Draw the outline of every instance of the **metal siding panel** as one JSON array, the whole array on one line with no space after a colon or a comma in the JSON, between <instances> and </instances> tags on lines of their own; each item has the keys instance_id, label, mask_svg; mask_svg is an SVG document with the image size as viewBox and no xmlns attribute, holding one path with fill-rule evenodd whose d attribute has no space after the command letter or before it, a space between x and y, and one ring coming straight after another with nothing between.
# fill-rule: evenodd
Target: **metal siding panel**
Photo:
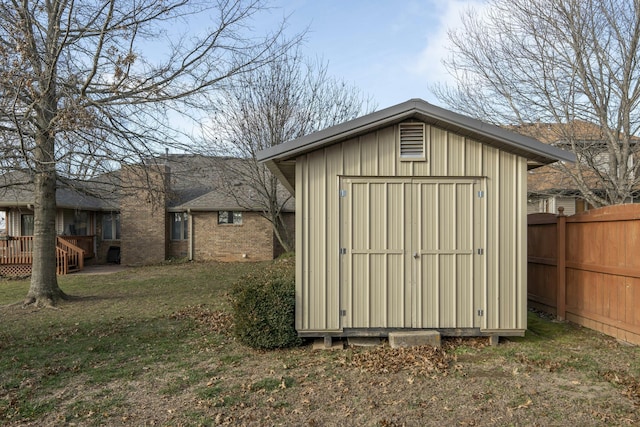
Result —
<instances>
[{"instance_id":1,"label":"metal siding panel","mask_svg":"<svg viewBox=\"0 0 640 427\"><path fill-rule=\"evenodd\" d=\"M520 210L518 216L519 223L517 229L518 246L519 246L517 262L519 267L517 281L516 285L518 294L517 312L517 323L515 327L523 330L527 328L527 259L528 261L527 247L527 162L525 158L519 158L518 161L519 170L517 175L518 183L518 193L516 197L518 198Z\"/></svg>"},{"instance_id":2,"label":"metal siding panel","mask_svg":"<svg viewBox=\"0 0 640 427\"><path fill-rule=\"evenodd\" d=\"M370 296L370 310L369 327L387 327L387 300L386 296L387 282L387 278L385 270L386 262L386 254L373 253L369 255L369 274Z\"/></svg>"},{"instance_id":3,"label":"metal siding panel","mask_svg":"<svg viewBox=\"0 0 640 427\"><path fill-rule=\"evenodd\" d=\"M365 135L359 138L360 152L360 174L364 176L376 176L378 173L378 146L377 133L373 132Z\"/></svg>"},{"instance_id":4,"label":"metal siding panel","mask_svg":"<svg viewBox=\"0 0 640 427\"><path fill-rule=\"evenodd\" d=\"M416 239L415 247L420 254L420 261L416 267L419 286L415 286L415 295L414 300L419 302L414 309L415 322L412 326L422 328L449 327L471 327L473 323L473 270L459 274L461 263L472 269L472 259L474 252L473 230L474 212L474 182L466 178L455 180L444 178L437 181L414 179L416 190L414 194L414 215L420 219L412 233Z\"/></svg>"},{"instance_id":5,"label":"metal siding panel","mask_svg":"<svg viewBox=\"0 0 640 427\"><path fill-rule=\"evenodd\" d=\"M439 293L440 297L439 302L440 317L437 327L456 327L455 321L456 315L456 287L457 279L455 275L455 255L451 255L450 252L455 250L456 229L455 225L456 221L456 212L455 205L452 206L451 201L456 199L455 194L455 184L447 183L443 183L438 186L439 189L437 201L437 208L439 212L439 221L440 235L438 247L439 254L439 266L440 276L438 279Z\"/></svg>"},{"instance_id":6,"label":"metal siding panel","mask_svg":"<svg viewBox=\"0 0 640 427\"><path fill-rule=\"evenodd\" d=\"M367 250L369 246L368 244L369 218L369 200L368 196L369 190L369 184L364 182L360 182L356 183L352 183L351 190L351 194L347 195L352 199L352 216L353 220L351 224L352 234L353 239L352 243L354 250Z\"/></svg>"},{"instance_id":7,"label":"metal siding panel","mask_svg":"<svg viewBox=\"0 0 640 427\"><path fill-rule=\"evenodd\" d=\"M455 261L455 255L445 254L439 255L439 264L440 276L438 279L438 284L440 289L439 293L440 297L439 302L440 318L437 327L450 328L458 327L455 323L456 315L456 301L457 297L456 292Z\"/></svg>"},{"instance_id":8,"label":"metal siding panel","mask_svg":"<svg viewBox=\"0 0 640 427\"><path fill-rule=\"evenodd\" d=\"M474 219L474 235L475 249L483 249L484 253L480 255L476 252L473 256L474 261L473 270L474 283L473 298L473 304L472 308L474 313L474 327L484 327L486 318L484 315L480 315L478 310L486 311L486 294L487 286L486 267L489 254L486 233L487 224L486 219L486 209L488 196L486 189L486 179L480 179L473 188L476 195L478 191L483 191L485 197L475 197L474 202L476 215Z\"/></svg>"},{"instance_id":9,"label":"metal siding panel","mask_svg":"<svg viewBox=\"0 0 640 427\"><path fill-rule=\"evenodd\" d=\"M448 156L448 149L447 132L441 129L432 126L430 127L431 143L431 154L430 158L431 170L431 176L447 176Z\"/></svg>"},{"instance_id":10,"label":"metal siding panel","mask_svg":"<svg viewBox=\"0 0 640 427\"><path fill-rule=\"evenodd\" d=\"M350 200L352 215L350 226L352 235L351 248L346 248L352 252L353 270L351 279L353 320L352 327L370 327L370 315L369 311L370 303L370 258L369 254L370 244L369 238L370 222L370 187L368 182L352 180L351 191L347 196Z\"/></svg>"},{"instance_id":11,"label":"metal siding panel","mask_svg":"<svg viewBox=\"0 0 640 427\"><path fill-rule=\"evenodd\" d=\"M309 194L315 196L309 198L308 222L310 227L309 237L310 241L309 258L309 277L310 291L309 298L310 330L325 330L327 326L326 311L327 300L326 283L326 265L325 261L326 247L326 192L325 179L326 169L324 151L320 150L308 154L309 164Z\"/></svg>"},{"instance_id":12,"label":"metal siding panel","mask_svg":"<svg viewBox=\"0 0 640 427\"><path fill-rule=\"evenodd\" d=\"M427 203L432 204L434 200L438 200L438 184L424 184L420 186L421 195L419 199L422 205L420 206L421 212L419 213L423 219L421 229L419 234L417 234L422 241L420 247L423 250L432 251L436 251L440 248L439 241L441 228L439 224L440 220L439 211L435 209L429 209L423 204Z\"/></svg>"},{"instance_id":13,"label":"metal siding panel","mask_svg":"<svg viewBox=\"0 0 640 427\"><path fill-rule=\"evenodd\" d=\"M307 216L308 208L308 180L306 176L307 168L306 156L300 156L296 161L296 188L300 189L298 196L295 198L296 208L296 214L295 218L296 226L296 237L295 241L296 249L296 295L295 324L298 331L308 329L308 278L307 274L308 270L308 258L307 258L309 239L308 238L308 224L305 220Z\"/></svg>"},{"instance_id":14,"label":"metal siding panel","mask_svg":"<svg viewBox=\"0 0 640 427\"><path fill-rule=\"evenodd\" d=\"M473 251L473 240L474 236L473 231L474 196L473 191L473 184L458 184L454 195L456 202L456 208L453 213L456 217L456 226L455 247Z\"/></svg>"},{"instance_id":15,"label":"metal siding panel","mask_svg":"<svg viewBox=\"0 0 640 427\"><path fill-rule=\"evenodd\" d=\"M388 327L404 327L408 325L405 322L405 316L406 306L405 299L406 295L405 288L405 283L404 254L391 254L387 256L386 267L386 278L388 286L388 303L387 307L388 315Z\"/></svg>"},{"instance_id":16,"label":"metal siding panel","mask_svg":"<svg viewBox=\"0 0 640 427\"><path fill-rule=\"evenodd\" d=\"M378 131L378 172L380 176L395 176L396 174L397 145L395 137L397 133L394 127L389 127Z\"/></svg>"},{"instance_id":17,"label":"metal siding panel","mask_svg":"<svg viewBox=\"0 0 640 427\"><path fill-rule=\"evenodd\" d=\"M357 139L351 139L341 143L343 155L343 167L344 175L355 176L360 175L360 145Z\"/></svg>"},{"instance_id":18,"label":"metal siding panel","mask_svg":"<svg viewBox=\"0 0 640 427\"><path fill-rule=\"evenodd\" d=\"M369 240L368 249L382 249L386 248L387 224L386 194L386 183L370 183L369 188L369 226L367 232L367 236Z\"/></svg>"},{"instance_id":19,"label":"metal siding panel","mask_svg":"<svg viewBox=\"0 0 640 427\"><path fill-rule=\"evenodd\" d=\"M465 150L466 154L465 171L465 176L484 176L485 174L483 170L483 151L484 145L476 141L468 139L465 139Z\"/></svg>"},{"instance_id":20,"label":"metal siding panel","mask_svg":"<svg viewBox=\"0 0 640 427\"><path fill-rule=\"evenodd\" d=\"M457 310L456 325L474 326L474 321L473 298L474 294L473 261L473 254L459 254L456 261L457 291L458 298L457 301Z\"/></svg>"},{"instance_id":21,"label":"metal siding panel","mask_svg":"<svg viewBox=\"0 0 640 427\"><path fill-rule=\"evenodd\" d=\"M339 285L340 289L341 304L340 308L345 311L345 315L341 319L341 328L353 326L353 302L352 285L353 271L352 252L349 251L345 254L341 255L341 277ZM353 223L352 204L353 197L340 197L340 213L341 229L340 246L346 249L353 247L352 241L351 224ZM353 194L351 182L346 179L341 179L341 188L346 190L348 196Z\"/></svg>"},{"instance_id":22,"label":"metal siding panel","mask_svg":"<svg viewBox=\"0 0 640 427\"><path fill-rule=\"evenodd\" d=\"M352 257L353 267L352 278L352 316L353 322L350 327L369 327L369 302L370 298L369 287L369 269L368 254L354 254Z\"/></svg>"},{"instance_id":23,"label":"metal siding panel","mask_svg":"<svg viewBox=\"0 0 640 427\"><path fill-rule=\"evenodd\" d=\"M438 186L439 192L437 200L437 205L439 212L439 226L440 230L439 245L439 250L450 251L455 249L456 237L456 219L457 211L455 203L456 199L456 188L455 184L449 183L442 183Z\"/></svg>"},{"instance_id":24,"label":"metal siding panel","mask_svg":"<svg viewBox=\"0 0 640 427\"><path fill-rule=\"evenodd\" d=\"M374 327L385 327L386 309L384 305L387 301L384 297L386 286L386 275L381 268L385 261L384 256L384 252L386 248L386 213L384 209L386 205L386 187L385 183L379 182L375 182L368 185L369 198L368 211L369 209L367 236L368 242L367 249L371 252L368 256L369 269L368 273L369 277L370 294L369 311L370 315L369 320L369 326Z\"/></svg>"},{"instance_id":25,"label":"metal siding panel","mask_svg":"<svg viewBox=\"0 0 640 427\"><path fill-rule=\"evenodd\" d=\"M404 327L405 295L403 266L405 229L403 223L404 213L404 184L400 182L388 183L387 179L359 178L347 178L351 182L350 193L346 197L352 212L351 221L345 225L351 229L352 240L348 252L352 253L353 270L350 283L343 286L351 286L353 317L349 327ZM396 302L392 307L390 302Z\"/></svg>"},{"instance_id":26,"label":"metal siding panel","mask_svg":"<svg viewBox=\"0 0 640 427\"><path fill-rule=\"evenodd\" d=\"M448 176L464 176L466 173L466 161L465 138L462 136L449 132L447 133L448 147Z\"/></svg>"},{"instance_id":27,"label":"metal siding panel","mask_svg":"<svg viewBox=\"0 0 640 427\"><path fill-rule=\"evenodd\" d=\"M385 210L386 214L385 247L389 250L397 253L387 254L384 264L386 268L385 272L387 300L387 327L404 327L405 305L405 282L404 263L405 237L405 199L404 188L406 184L401 182L388 182L386 186Z\"/></svg>"},{"instance_id":28,"label":"metal siding panel","mask_svg":"<svg viewBox=\"0 0 640 427\"><path fill-rule=\"evenodd\" d=\"M404 251L402 255L403 259L404 285L404 321L403 325L406 327L411 327L414 320L414 307L419 304L419 296L416 295L416 277L417 273L414 270L415 266L411 256L407 256L407 251L414 245L413 240L415 236L412 225L413 217L412 213L414 208L415 203L414 190L415 186L411 184L411 179L403 180L403 196L402 213L404 220L404 243Z\"/></svg>"},{"instance_id":29,"label":"metal siding panel","mask_svg":"<svg viewBox=\"0 0 640 427\"><path fill-rule=\"evenodd\" d=\"M474 247L474 218L477 213L475 205L474 183L459 183L457 187L455 196L457 200L456 203L456 225L457 229L456 236L456 249L459 251L467 251L471 253L458 253L456 257L457 297L458 295L456 325L473 326L473 301L474 291L473 268L473 259L477 248Z\"/></svg>"},{"instance_id":30,"label":"metal siding panel","mask_svg":"<svg viewBox=\"0 0 640 427\"><path fill-rule=\"evenodd\" d=\"M519 202L516 189L517 185L517 157L509 153L501 152L500 157L500 216L500 271L499 275L500 291L499 300L500 320L497 328L516 329L516 318L517 296L516 289L518 264L517 260L518 248L516 239L517 233L517 219Z\"/></svg>"},{"instance_id":31,"label":"metal siding panel","mask_svg":"<svg viewBox=\"0 0 640 427\"><path fill-rule=\"evenodd\" d=\"M486 274L487 280L487 286L485 296L486 300L484 304L484 328L489 329L495 329L499 327L500 316L499 309L499 289L500 285L499 281L500 243L500 192L499 181L500 173L499 150L485 145L484 150L483 163L484 173L487 177L487 183L486 200L487 208L486 213L487 217L486 224L487 241L485 253L487 258L486 262L487 270Z\"/></svg>"},{"instance_id":32,"label":"metal siding panel","mask_svg":"<svg viewBox=\"0 0 640 427\"><path fill-rule=\"evenodd\" d=\"M340 182L338 177L342 172L342 146L338 144L326 148L325 152L326 164L325 182L326 192L326 220L327 224L326 231L326 246L325 250L326 268L327 306L326 305L327 329L336 330L340 328L340 259L339 250L340 242L339 235L340 225L339 198Z\"/></svg>"}]
</instances>

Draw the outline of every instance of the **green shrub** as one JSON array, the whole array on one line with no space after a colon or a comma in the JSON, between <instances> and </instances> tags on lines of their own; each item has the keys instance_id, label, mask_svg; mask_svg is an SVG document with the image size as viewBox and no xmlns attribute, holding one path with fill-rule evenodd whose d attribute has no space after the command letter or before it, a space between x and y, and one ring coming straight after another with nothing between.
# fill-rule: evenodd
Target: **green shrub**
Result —
<instances>
[{"instance_id":1,"label":"green shrub","mask_svg":"<svg viewBox=\"0 0 640 427\"><path fill-rule=\"evenodd\" d=\"M234 317L234 332L241 342L251 347L261 349L269 349L290 347L300 345L301 341L295 329L295 258L284 258L276 261L263 271L244 276L232 286L230 294Z\"/></svg>"}]
</instances>

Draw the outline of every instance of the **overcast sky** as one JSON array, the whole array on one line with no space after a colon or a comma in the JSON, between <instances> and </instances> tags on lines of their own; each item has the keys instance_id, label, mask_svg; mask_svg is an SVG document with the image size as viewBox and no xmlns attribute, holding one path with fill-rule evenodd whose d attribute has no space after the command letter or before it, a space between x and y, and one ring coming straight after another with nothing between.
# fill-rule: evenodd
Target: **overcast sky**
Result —
<instances>
[{"instance_id":1,"label":"overcast sky","mask_svg":"<svg viewBox=\"0 0 640 427\"><path fill-rule=\"evenodd\" d=\"M448 79L440 60L447 54L447 30L458 25L461 11L473 6L478 12L482 7L484 0L415 0L393 1L371 0L273 0L270 15L277 19L287 16L291 32L309 28L305 50L308 55L321 57L329 62L329 70L332 75L352 83L365 93L371 95L381 109L415 97L437 104L437 100L429 90L429 84Z\"/></svg>"}]
</instances>

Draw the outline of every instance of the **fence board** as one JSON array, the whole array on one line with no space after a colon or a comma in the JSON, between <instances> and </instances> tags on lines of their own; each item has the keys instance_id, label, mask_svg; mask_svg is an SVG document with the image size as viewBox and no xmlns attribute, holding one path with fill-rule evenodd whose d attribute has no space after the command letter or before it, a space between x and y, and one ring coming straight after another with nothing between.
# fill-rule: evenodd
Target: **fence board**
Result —
<instances>
[{"instance_id":1,"label":"fence board","mask_svg":"<svg viewBox=\"0 0 640 427\"><path fill-rule=\"evenodd\" d=\"M640 204L629 204L603 208L568 217L562 215L540 214L528 215L528 249L529 253L528 296L531 304L550 313L630 342L640 344L640 310L633 309L640 306L640 255Z\"/></svg>"}]
</instances>

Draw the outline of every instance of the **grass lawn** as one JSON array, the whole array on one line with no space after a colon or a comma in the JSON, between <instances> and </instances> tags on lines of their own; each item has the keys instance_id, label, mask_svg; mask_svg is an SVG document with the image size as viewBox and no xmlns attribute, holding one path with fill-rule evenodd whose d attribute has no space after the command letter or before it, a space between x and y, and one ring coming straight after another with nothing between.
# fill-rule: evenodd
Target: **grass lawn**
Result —
<instances>
[{"instance_id":1,"label":"grass lawn","mask_svg":"<svg viewBox=\"0 0 640 427\"><path fill-rule=\"evenodd\" d=\"M264 268L264 264L189 263L129 269L112 275L72 275L58 279L64 292L81 298L60 304L60 309L22 309L18 303L27 293L28 281L0 281L0 425L65 426L140 425L355 425L385 426L416 425L575 425L630 425L640 423L640 348L628 346L595 332L566 323L557 323L530 313L527 337L502 341L498 347L488 347L485 339L443 339L442 351L425 348L393 350L385 346L370 348L347 348L341 351L313 351L310 346L268 352L252 350L236 342L229 330L231 321L226 293L232 282L252 270Z\"/></svg>"}]
</instances>

